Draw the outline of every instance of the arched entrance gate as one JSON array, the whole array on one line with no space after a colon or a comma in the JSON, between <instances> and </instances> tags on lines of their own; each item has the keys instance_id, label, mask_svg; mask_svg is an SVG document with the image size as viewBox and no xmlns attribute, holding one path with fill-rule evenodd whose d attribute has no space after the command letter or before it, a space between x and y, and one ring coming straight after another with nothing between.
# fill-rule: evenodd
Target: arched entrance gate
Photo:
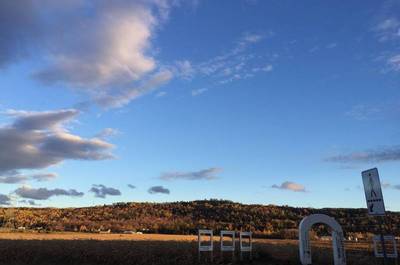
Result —
<instances>
[{"instance_id":1,"label":"arched entrance gate","mask_svg":"<svg viewBox=\"0 0 400 265\"><path fill-rule=\"evenodd\" d=\"M343 232L341 227L337 221L333 218L323 214L314 214L304 218L300 223L299 230L299 242L300 260L303 265L308 265L312 264L311 251L309 237L309 231L314 224L321 223L328 225L332 230L333 253L335 265L346 265L346 260L343 242Z\"/></svg>"}]
</instances>

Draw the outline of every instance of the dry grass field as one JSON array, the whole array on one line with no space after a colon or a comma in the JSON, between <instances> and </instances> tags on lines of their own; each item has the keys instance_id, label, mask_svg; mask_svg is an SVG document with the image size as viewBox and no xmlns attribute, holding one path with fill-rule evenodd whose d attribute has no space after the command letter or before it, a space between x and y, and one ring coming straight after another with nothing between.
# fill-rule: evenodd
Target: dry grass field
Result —
<instances>
[{"instance_id":1,"label":"dry grass field","mask_svg":"<svg viewBox=\"0 0 400 265\"><path fill-rule=\"evenodd\" d=\"M146 265L175 264L179 265L188 264L215 264L250 263L246 256L241 263L237 252L235 261L227 252L221 259L217 241L215 247L213 262L210 261L210 255L204 254L200 262L198 261L197 244L197 236L167 235L103 234L69 233L26 233L0 233L0 264L15 265L31 264L29 265L78 264L86 265L97 264L130 265L128 264ZM277 240L255 239L252 264L283 265L299 264L297 240ZM346 244L348 264L360 265L379 264L372 256L371 247L367 244ZM315 264L332 264L332 256L330 248L330 242L313 242L313 257Z\"/></svg>"}]
</instances>

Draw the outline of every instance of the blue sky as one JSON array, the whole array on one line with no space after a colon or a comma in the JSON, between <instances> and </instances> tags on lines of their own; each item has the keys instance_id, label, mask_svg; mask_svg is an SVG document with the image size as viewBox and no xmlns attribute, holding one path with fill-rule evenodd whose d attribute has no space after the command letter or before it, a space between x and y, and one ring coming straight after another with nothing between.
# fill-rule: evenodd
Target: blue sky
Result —
<instances>
[{"instance_id":1,"label":"blue sky","mask_svg":"<svg viewBox=\"0 0 400 265\"><path fill-rule=\"evenodd\" d=\"M387 209L399 211L400 129L399 123L400 103L400 1L347 1L343 2L309 1L170 1L165 0L107 1L22 1L0 2L0 34L0 87L0 146L3 152L0 156L0 201L3 205L68 207L94 205L124 201L173 201L218 198L247 203L273 204L312 207L365 207L361 176L361 170L379 167Z\"/></svg>"}]
</instances>

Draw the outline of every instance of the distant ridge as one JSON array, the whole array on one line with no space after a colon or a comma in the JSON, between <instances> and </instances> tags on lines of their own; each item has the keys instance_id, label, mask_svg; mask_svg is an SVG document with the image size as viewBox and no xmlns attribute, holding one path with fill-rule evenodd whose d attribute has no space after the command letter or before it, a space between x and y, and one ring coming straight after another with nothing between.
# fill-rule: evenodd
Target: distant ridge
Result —
<instances>
[{"instance_id":1,"label":"distant ridge","mask_svg":"<svg viewBox=\"0 0 400 265\"><path fill-rule=\"evenodd\" d=\"M149 203L145 202L141 203L136 202L120 203L109 205L75 208L0 208L0 224L3 229L15 229L23 227L27 230L32 229L50 231L71 231L90 232L109 231L119 233L130 231L138 231L146 233L195 234L198 228L209 228L218 231L223 229L242 230L251 230L258 236L274 238L297 238L297 228L300 221L304 216L315 213L322 213L332 216L340 223L347 234L372 232L378 228L375 219L368 217L366 209L325 208L319 209L269 205L248 205L225 200L210 199L185 202ZM389 212L387 217L386 228L396 235L400 235L400 212ZM316 234L323 235L328 233L326 226L319 226L315 228Z\"/></svg>"}]
</instances>

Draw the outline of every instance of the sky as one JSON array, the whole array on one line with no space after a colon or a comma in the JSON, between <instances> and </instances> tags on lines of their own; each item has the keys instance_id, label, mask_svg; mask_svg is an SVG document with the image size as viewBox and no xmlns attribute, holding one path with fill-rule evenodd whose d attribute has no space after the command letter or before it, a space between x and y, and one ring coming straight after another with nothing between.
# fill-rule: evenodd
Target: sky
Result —
<instances>
[{"instance_id":1,"label":"sky","mask_svg":"<svg viewBox=\"0 0 400 265\"><path fill-rule=\"evenodd\" d=\"M165 202L216 198L251 204L272 204L302 207L349 207L366 208L361 176L363 170L375 167L379 170L387 210L400 211L400 89L400 0L335 1L241 0L236 1L122 0L110 1L68 0L16 0L0 2L0 201L1 206L58 207L77 207L135 201Z\"/></svg>"}]
</instances>

